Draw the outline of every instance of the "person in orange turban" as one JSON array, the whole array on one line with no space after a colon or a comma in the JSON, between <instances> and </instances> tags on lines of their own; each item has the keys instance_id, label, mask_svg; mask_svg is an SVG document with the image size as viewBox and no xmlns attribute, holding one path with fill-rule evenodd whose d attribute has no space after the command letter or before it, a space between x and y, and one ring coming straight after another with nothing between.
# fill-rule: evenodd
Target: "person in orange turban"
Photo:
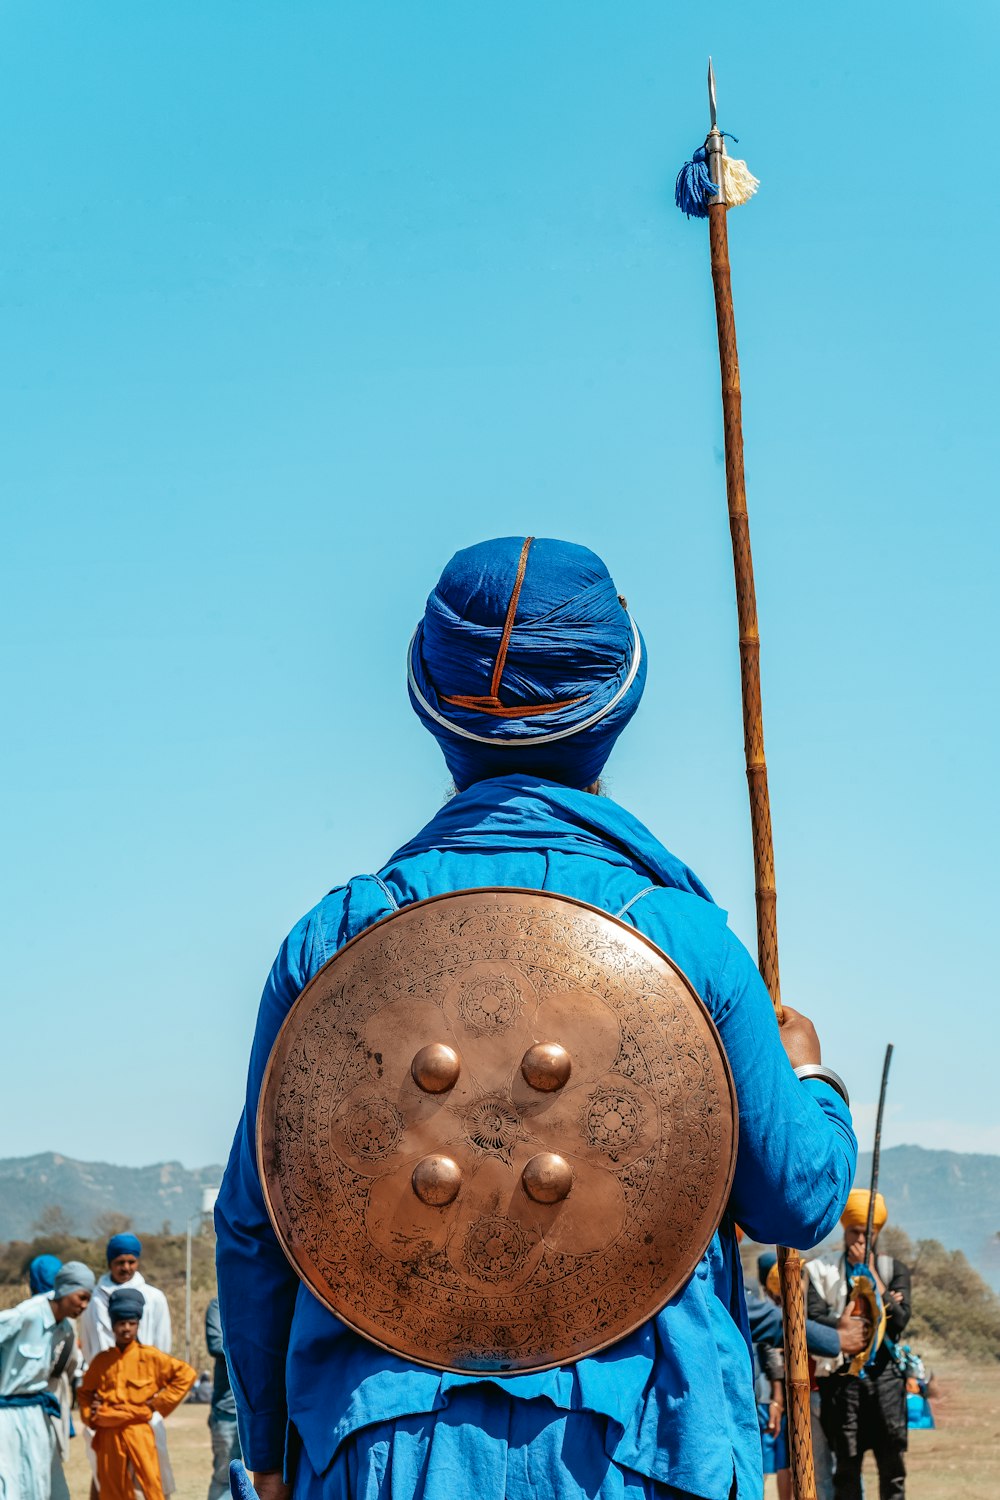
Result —
<instances>
[{"instance_id":1,"label":"person in orange turban","mask_svg":"<svg viewBox=\"0 0 1000 1500\"><path fill-rule=\"evenodd\" d=\"M878 1467L880 1500L904 1500L907 1431L905 1383L893 1350L910 1317L910 1273L908 1267L890 1256L876 1253L876 1241L889 1216L882 1193L875 1194L869 1265L886 1310L885 1335L864 1368L863 1378L851 1373L850 1363L821 1362L817 1369L821 1426L834 1460L832 1476L824 1460L823 1443L817 1444L817 1490L821 1500L862 1500L861 1471L864 1452L872 1450ZM845 1234L842 1254L822 1257L808 1264L808 1316L816 1321L830 1322L842 1313L849 1299L848 1275L864 1261L870 1190L856 1187L851 1192L840 1220Z\"/></svg>"},{"instance_id":2,"label":"person in orange turban","mask_svg":"<svg viewBox=\"0 0 1000 1500\"><path fill-rule=\"evenodd\" d=\"M850 1193L840 1221L845 1230L845 1243L848 1234L858 1229L862 1231L860 1247L856 1256L851 1258L853 1263L859 1263L863 1257L863 1243L871 1194L869 1190L855 1187ZM881 1231L888 1219L888 1213L884 1197L881 1193L876 1192L873 1219L873 1239Z\"/></svg>"}]
</instances>

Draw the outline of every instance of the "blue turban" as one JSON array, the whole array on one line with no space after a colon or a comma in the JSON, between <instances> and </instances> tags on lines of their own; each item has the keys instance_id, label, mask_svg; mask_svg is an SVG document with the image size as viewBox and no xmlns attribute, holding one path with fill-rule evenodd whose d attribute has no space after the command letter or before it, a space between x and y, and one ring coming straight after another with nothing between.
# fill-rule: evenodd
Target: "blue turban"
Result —
<instances>
[{"instance_id":1,"label":"blue turban","mask_svg":"<svg viewBox=\"0 0 1000 1500\"><path fill-rule=\"evenodd\" d=\"M84 1263L77 1261L69 1261L61 1265L54 1278L53 1292L56 1299L70 1295L75 1292L93 1292L95 1285L95 1275Z\"/></svg>"},{"instance_id":2,"label":"blue turban","mask_svg":"<svg viewBox=\"0 0 1000 1500\"><path fill-rule=\"evenodd\" d=\"M141 1320L145 1305L145 1299L140 1289L123 1286L115 1289L109 1297L108 1310L109 1320L113 1323L120 1320L131 1319Z\"/></svg>"},{"instance_id":3,"label":"blue turban","mask_svg":"<svg viewBox=\"0 0 1000 1500\"><path fill-rule=\"evenodd\" d=\"M120 1255L142 1256L142 1247L141 1242L137 1236L129 1232L115 1234L108 1242L106 1252L108 1265Z\"/></svg>"},{"instance_id":4,"label":"blue turban","mask_svg":"<svg viewBox=\"0 0 1000 1500\"><path fill-rule=\"evenodd\" d=\"M485 542L456 553L443 572L410 644L408 670L409 699L421 720L438 741L459 790L479 780L524 772L581 789L597 779L617 738L636 710L646 681L645 647L639 630L620 598L605 564L587 548L559 540L509 537Z\"/></svg>"},{"instance_id":5,"label":"blue turban","mask_svg":"<svg viewBox=\"0 0 1000 1500\"><path fill-rule=\"evenodd\" d=\"M62 1264L59 1258L50 1254L43 1254L33 1258L28 1267L29 1286L33 1296L53 1290L55 1276Z\"/></svg>"},{"instance_id":6,"label":"blue turban","mask_svg":"<svg viewBox=\"0 0 1000 1500\"><path fill-rule=\"evenodd\" d=\"M773 1252L764 1252L757 1258L757 1266L758 1278L761 1288L765 1286L768 1276L777 1263L777 1255Z\"/></svg>"}]
</instances>

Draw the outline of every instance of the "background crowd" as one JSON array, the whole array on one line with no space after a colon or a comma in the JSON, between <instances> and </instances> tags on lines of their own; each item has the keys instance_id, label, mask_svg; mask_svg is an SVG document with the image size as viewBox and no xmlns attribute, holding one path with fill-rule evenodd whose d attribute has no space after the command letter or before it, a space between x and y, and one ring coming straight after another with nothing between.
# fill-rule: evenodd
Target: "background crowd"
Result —
<instances>
[{"instance_id":1,"label":"background crowd","mask_svg":"<svg viewBox=\"0 0 1000 1500\"><path fill-rule=\"evenodd\" d=\"M91 1500L130 1500L137 1491L150 1500L166 1500L175 1490L164 1419L185 1398L209 1406L205 1467L208 1500L219 1500L229 1490L229 1464L241 1456L234 1399L226 1363L218 1298L209 1300L204 1321L205 1346L215 1370L200 1372L172 1355L173 1333L167 1296L141 1272L142 1243L132 1232L121 1232L106 1242L106 1269L98 1278L85 1263L36 1254L27 1267L30 1296L0 1316L0 1495L5 1500L69 1500L64 1465L73 1436L85 1445L92 1476ZM906 1264L873 1248L870 1267L887 1322L875 1356L867 1358L871 1322L851 1303L848 1275L862 1260L868 1193L855 1189L845 1211L843 1249L807 1263L808 1333L813 1391L813 1433L819 1500L854 1500L861 1495L861 1459L871 1450L877 1462L881 1500L899 1500L905 1493L905 1453L909 1428L932 1426L932 1383L918 1356L901 1340L910 1316L910 1275ZM754 1353L754 1375L765 1472L776 1475L779 1500L790 1495L780 1304L775 1255L766 1251L745 1286ZM876 1238L888 1216L880 1193L874 1212Z\"/></svg>"},{"instance_id":2,"label":"background crowd","mask_svg":"<svg viewBox=\"0 0 1000 1500\"><path fill-rule=\"evenodd\" d=\"M148 1500L164 1500L175 1491L164 1420L184 1398L205 1401L210 1407L208 1425L211 1444L209 1500L229 1493L229 1462L240 1457L235 1408L224 1353L217 1297L210 1301L205 1316L205 1343L214 1360L214 1378L172 1355L173 1334L167 1297L139 1270L143 1244L135 1234L113 1234L106 1246L107 1271L97 1277L87 1265L48 1254L34 1256L27 1268L31 1296L0 1315L0 1497L4 1500L70 1500L64 1467L72 1437L84 1442L92 1474L91 1500L130 1500L138 1492Z\"/></svg>"}]
</instances>

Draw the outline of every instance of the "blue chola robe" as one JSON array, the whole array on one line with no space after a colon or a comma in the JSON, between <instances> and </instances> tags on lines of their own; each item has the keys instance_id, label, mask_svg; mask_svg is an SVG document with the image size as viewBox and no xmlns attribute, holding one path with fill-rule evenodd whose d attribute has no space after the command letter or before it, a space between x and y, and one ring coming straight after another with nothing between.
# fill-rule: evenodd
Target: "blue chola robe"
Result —
<instances>
[{"instance_id":1,"label":"blue chola robe","mask_svg":"<svg viewBox=\"0 0 1000 1500\"><path fill-rule=\"evenodd\" d=\"M509 776L475 783L451 802L375 876L362 876L331 892L293 929L279 952L263 993L250 1065L246 1112L239 1126L216 1211L220 1300L243 1449L248 1469L277 1470L286 1458L296 1497L320 1500L461 1500L567 1500L694 1496L709 1500L757 1500L762 1492L761 1456L748 1330L734 1222L759 1241L811 1247L835 1229L853 1180L857 1150L848 1109L823 1082L798 1082L782 1048L769 996L750 957L697 877L626 811L609 800L534 777ZM671 956L701 995L719 1031L734 1075L740 1114L739 1154L727 1215L690 1280L660 1313L619 1343L568 1367L515 1377L443 1374L395 1357L349 1330L299 1283L270 1227L256 1171L255 1114L265 1065L281 1024L304 985L341 945L373 922L405 903L474 886L520 886L573 896L616 915L644 891L624 917Z\"/></svg>"}]
</instances>

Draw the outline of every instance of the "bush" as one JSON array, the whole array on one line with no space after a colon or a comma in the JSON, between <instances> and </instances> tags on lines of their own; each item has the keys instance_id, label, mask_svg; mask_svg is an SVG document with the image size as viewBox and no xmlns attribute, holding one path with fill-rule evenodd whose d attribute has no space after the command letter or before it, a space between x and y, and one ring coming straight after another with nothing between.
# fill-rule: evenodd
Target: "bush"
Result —
<instances>
[{"instance_id":1,"label":"bush","mask_svg":"<svg viewBox=\"0 0 1000 1500\"><path fill-rule=\"evenodd\" d=\"M105 1256L106 1236L95 1239L56 1233L37 1234L31 1241L0 1242L0 1307L11 1307L28 1296L27 1267L36 1255L55 1254L64 1262L70 1259L84 1261L98 1276L106 1270ZM165 1293L170 1309L173 1333L173 1352L182 1358L185 1352L185 1285L186 1237L182 1235L144 1234L140 1236L143 1246L140 1270L147 1280ZM212 1367L204 1341L204 1315L208 1302L216 1293L214 1231L208 1225L192 1239L192 1278L191 1363L199 1370Z\"/></svg>"},{"instance_id":2,"label":"bush","mask_svg":"<svg viewBox=\"0 0 1000 1500\"><path fill-rule=\"evenodd\" d=\"M939 1241L931 1239L920 1240L913 1245L903 1231L888 1227L880 1238L879 1248L910 1265L913 1282L913 1316L905 1334L906 1341L915 1346L925 1339L944 1349L976 1358L1000 1359L1000 1299L978 1274L961 1251L949 1251Z\"/></svg>"}]
</instances>

